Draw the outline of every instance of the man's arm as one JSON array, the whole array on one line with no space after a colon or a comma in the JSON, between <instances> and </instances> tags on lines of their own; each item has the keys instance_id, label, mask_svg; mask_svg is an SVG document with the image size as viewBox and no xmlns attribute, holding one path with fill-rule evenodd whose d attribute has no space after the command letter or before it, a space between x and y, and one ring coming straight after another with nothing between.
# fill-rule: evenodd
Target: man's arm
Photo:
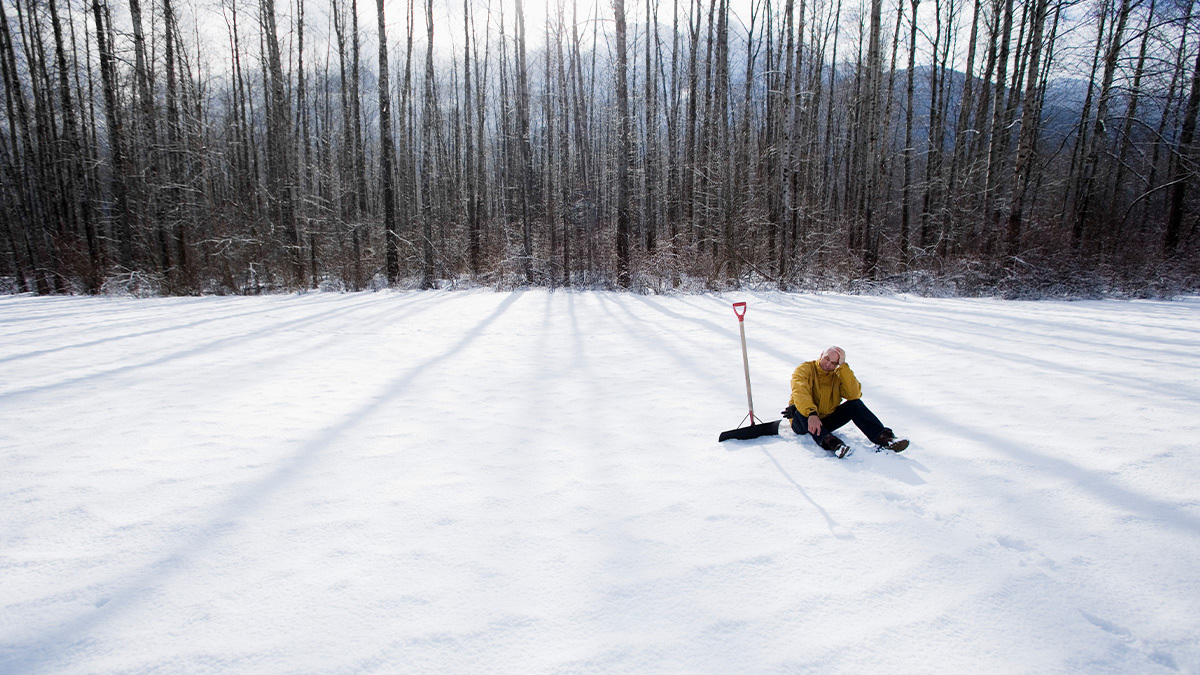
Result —
<instances>
[{"instance_id":1,"label":"man's arm","mask_svg":"<svg viewBox=\"0 0 1200 675\"><path fill-rule=\"evenodd\" d=\"M807 417L816 413L817 407L811 389L811 363L806 362L797 367L794 371L791 381L791 390L792 394L791 401L800 415Z\"/></svg>"},{"instance_id":2,"label":"man's arm","mask_svg":"<svg viewBox=\"0 0 1200 675\"><path fill-rule=\"evenodd\" d=\"M817 412L817 406L811 390L812 372L813 363L807 362L794 369L791 385L792 391L792 404L796 407L798 414L807 418L807 427L809 432L815 434L819 433L822 427Z\"/></svg>"},{"instance_id":3,"label":"man's arm","mask_svg":"<svg viewBox=\"0 0 1200 675\"><path fill-rule=\"evenodd\" d=\"M862 394L861 384L847 363L843 362L835 369L835 374L839 379L842 399L853 400L861 398Z\"/></svg>"}]
</instances>

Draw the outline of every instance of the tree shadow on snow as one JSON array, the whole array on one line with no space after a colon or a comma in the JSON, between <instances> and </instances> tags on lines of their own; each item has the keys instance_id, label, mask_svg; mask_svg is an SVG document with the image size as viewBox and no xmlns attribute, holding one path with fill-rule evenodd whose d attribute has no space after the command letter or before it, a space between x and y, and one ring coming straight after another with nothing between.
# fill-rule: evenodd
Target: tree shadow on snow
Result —
<instances>
[{"instance_id":1,"label":"tree shadow on snow","mask_svg":"<svg viewBox=\"0 0 1200 675\"><path fill-rule=\"evenodd\" d=\"M25 645L7 644L0 653L0 672L13 672L39 670L48 666L93 642L87 633L115 619L137 603L155 595L170 578L185 571L199 556L239 529L239 524L267 503L280 489L303 475L306 469L341 436L382 410L406 390L414 379L429 368L452 357L473 341L524 294L519 291L510 294L485 318L439 355L427 359L398 374L375 395L363 397L363 405L309 439L266 475L244 487L240 493L214 509L208 523L197 527L195 534L143 566L140 572L89 587L104 592L104 597L95 604L95 608L71 620L63 621L57 629L49 631ZM312 321L314 316L285 323L289 325Z\"/></svg>"},{"instance_id":2,"label":"tree shadow on snow","mask_svg":"<svg viewBox=\"0 0 1200 675\"><path fill-rule=\"evenodd\" d=\"M46 384L29 386L0 393L0 402L46 391L56 390L125 375L192 357L206 355L221 350L237 348L263 338L318 326L332 320L374 308L380 300L372 300L368 302L359 302L327 311L323 304L316 307L319 311L261 326L239 333L215 338L203 343L195 344L161 355L154 355L142 362L116 366ZM260 314L265 312L256 311L245 314ZM420 295L412 301L422 301Z\"/></svg>"},{"instance_id":3,"label":"tree shadow on snow","mask_svg":"<svg viewBox=\"0 0 1200 675\"><path fill-rule=\"evenodd\" d=\"M1008 457L1048 476L1059 479L1118 509L1136 514L1152 522L1171 527L1194 536L1200 532L1200 520L1186 511L1183 505L1138 492L1118 483L1119 475L1085 467L1073 462L1067 457L1053 454L1053 449L1033 439L1022 438L1019 434L1006 437L1002 430L966 425L946 417L936 417L936 426L947 436L964 439L990 449L997 455ZM887 399L891 408L907 412L906 418L915 419L925 411L900 399Z\"/></svg>"}]
</instances>

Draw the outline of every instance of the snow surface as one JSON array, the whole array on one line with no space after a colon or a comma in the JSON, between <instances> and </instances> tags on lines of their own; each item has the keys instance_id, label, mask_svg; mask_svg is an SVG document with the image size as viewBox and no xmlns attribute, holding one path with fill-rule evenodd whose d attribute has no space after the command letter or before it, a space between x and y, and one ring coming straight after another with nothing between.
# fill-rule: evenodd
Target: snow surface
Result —
<instances>
[{"instance_id":1,"label":"snow surface","mask_svg":"<svg viewBox=\"0 0 1200 675\"><path fill-rule=\"evenodd\" d=\"M1200 662L1200 298L1166 302L1047 302L751 293L662 297L586 292L438 292L173 299L0 298L0 672L963 672L1199 672ZM852 426L842 434L855 451L840 461L796 434L717 444L718 432L737 426L746 409L738 326L730 302L748 300L747 337L757 413L773 420L787 401L790 371L831 343L843 346L874 411L914 444L904 454L877 453Z\"/></svg>"}]
</instances>

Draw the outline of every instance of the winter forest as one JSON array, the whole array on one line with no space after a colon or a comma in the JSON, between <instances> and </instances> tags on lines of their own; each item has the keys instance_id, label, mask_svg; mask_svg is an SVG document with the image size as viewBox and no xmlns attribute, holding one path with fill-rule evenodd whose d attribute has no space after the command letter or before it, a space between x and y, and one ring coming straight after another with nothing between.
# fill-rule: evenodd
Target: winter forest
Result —
<instances>
[{"instance_id":1,"label":"winter forest","mask_svg":"<svg viewBox=\"0 0 1200 675\"><path fill-rule=\"evenodd\" d=\"M523 4L522 0L380 0L360 6L356 0L0 0L0 64L5 92L0 117L0 290L31 293L244 294L307 289L563 286L651 291L753 287L854 290L881 288L954 294L1163 296L1193 290L1200 284L1196 126L1200 102L1200 21L1190 0L664 0Z\"/></svg>"}]
</instances>

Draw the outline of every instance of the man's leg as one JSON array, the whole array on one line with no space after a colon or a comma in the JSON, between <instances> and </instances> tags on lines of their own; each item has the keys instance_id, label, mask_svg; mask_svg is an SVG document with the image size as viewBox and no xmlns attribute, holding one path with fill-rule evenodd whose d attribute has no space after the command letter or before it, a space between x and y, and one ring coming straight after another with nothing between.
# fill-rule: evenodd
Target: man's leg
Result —
<instances>
[{"instance_id":1,"label":"man's leg","mask_svg":"<svg viewBox=\"0 0 1200 675\"><path fill-rule=\"evenodd\" d=\"M846 411L842 411L842 406L838 406L838 409L821 418L821 430L813 434L809 433L809 418L797 416L792 419L792 430L799 434L809 434L817 445L825 449L835 452L840 446L844 446L840 438L833 435L833 431L851 420Z\"/></svg>"},{"instance_id":2,"label":"man's leg","mask_svg":"<svg viewBox=\"0 0 1200 675\"><path fill-rule=\"evenodd\" d=\"M837 452L845 443L831 433L851 421L852 421L872 443L894 451L899 452L908 447L909 442L904 439L897 439L891 429L884 426L869 408L859 399L843 401L833 413L820 419L822 427L819 433L810 435L820 447ZM792 419L792 428L798 434L807 433L807 419L798 415ZM839 457L845 454L839 452Z\"/></svg>"},{"instance_id":3,"label":"man's leg","mask_svg":"<svg viewBox=\"0 0 1200 675\"><path fill-rule=\"evenodd\" d=\"M878 443L885 429L890 434L891 430L886 428L872 411L859 399L844 401L834 412L826 418L830 421L822 420L823 425L828 425L831 430L842 426L851 420L872 443Z\"/></svg>"},{"instance_id":4,"label":"man's leg","mask_svg":"<svg viewBox=\"0 0 1200 675\"><path fill-rule=\"evenodd\" d=\"M821 429L819 433L809 434L807 417L798 414L792 418L791 424L794 431L801 435L808 434L821 448L834 452L841 458L845 455L848 448L841 440L832 434L832 430L844 425L849 418L842 419L837 416L840 408L826 418L821 418Z\"/></svg>"}]
</instances>

